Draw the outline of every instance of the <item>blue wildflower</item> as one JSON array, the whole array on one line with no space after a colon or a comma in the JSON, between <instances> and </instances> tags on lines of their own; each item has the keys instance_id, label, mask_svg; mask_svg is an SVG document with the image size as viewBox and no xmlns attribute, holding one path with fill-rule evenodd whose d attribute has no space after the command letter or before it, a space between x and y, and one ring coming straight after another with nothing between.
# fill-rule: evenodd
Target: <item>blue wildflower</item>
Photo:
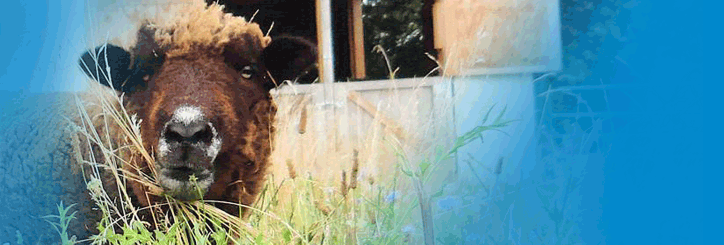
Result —
<instances>
[{"instance_id":1,"label":"blue wildflower","mask_svg":"<svg viewBox=\"0 0 724 245\"><path fill-rule=\"evenodd\" d=\"M437 204L440 209L444 210L448 210L452 209L461 205L459 199L453 196L447 196L443 198L439 200L438 200Z\"/></svg>"},{"instance_id":2,"label":"blue wildflower","mask_svg":"<svg viewBox=\"0 0 724 245\"><path fill-rule=\"evenodd\" d=\"M410 225L407 225L401 228L401 231L404 233L413 233L415 229L413 225L409 224Z\"/></svg>"},{"instance_id":3,"label":"blue wildflower","mask_svg":"<svg viewBox=\"0 0 724 245\"><path fill-rule=\"evenodd\" d=\"M387 196L386 194L384 201L388 203L394 202L398 197L398 193L395 191L391 191Z\"/></svg>"}]
</instances>

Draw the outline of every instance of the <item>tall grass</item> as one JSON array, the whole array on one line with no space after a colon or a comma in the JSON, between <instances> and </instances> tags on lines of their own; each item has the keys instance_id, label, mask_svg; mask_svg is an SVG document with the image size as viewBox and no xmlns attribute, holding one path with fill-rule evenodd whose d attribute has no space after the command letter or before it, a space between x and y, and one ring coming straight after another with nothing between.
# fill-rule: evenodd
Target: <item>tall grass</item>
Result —
<instances>
[{"instance_id":1,"label":"tall grass","mask_svg":"<svg viewBox=\"0 0 724 245\"><path fill-rule=\"evenodd\" d=\"M51 224L53 228L59 235L61 239L61 244L71 244L75 243L77 238L74 236L69 235L68 229L70 222L74 219L76 219L75 215L77 211L70 213L69 214L70 210L75 204L70 205L65 207L61 200L57 207L58 209L58 215L48 215L43 217L47 222ZM19 236L18 244L22 244L22 238Z\"/></svg>"}]
</instances>

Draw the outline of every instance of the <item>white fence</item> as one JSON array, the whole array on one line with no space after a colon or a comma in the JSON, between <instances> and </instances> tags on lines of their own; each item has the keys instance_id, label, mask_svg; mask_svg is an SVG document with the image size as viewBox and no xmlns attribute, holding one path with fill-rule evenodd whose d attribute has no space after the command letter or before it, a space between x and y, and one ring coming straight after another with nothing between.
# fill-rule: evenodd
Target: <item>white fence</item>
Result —
<instances>
[{"instance_id":1,"label":"white fence","mask_svg":"<svg viewBox=\"0 0 724 245\"><path fill-rule=\"evenodd\" d=\"M457 160L447 161L441 167L430 187L457 180L468 180L494 167L501 158L505 160L504 172L506 176L520 177L517 170L521 162L533 160L534 102L533 97L532 76L517 74L459 78L432 77L421 79L403 79L360 82L285 86L274 93L279 106L277 132L273 157L275 174L283 174L287 171L285 162L292 161L295 167L330 180L338 178L343 170L351 168L353 151L359 151L361 178L372 176L379 178L393 170L398 163L396 154L404 151L413 162L435 153L436 148L449 149L456 137L482 124L483 115L492 107L493 118L505 109L504 118L518 121L500 131L486 132L480 142L474 142L460 149ZM483 165L470 170L470 165L464 162L472 158Z\"/></svg>"}]
</instances>

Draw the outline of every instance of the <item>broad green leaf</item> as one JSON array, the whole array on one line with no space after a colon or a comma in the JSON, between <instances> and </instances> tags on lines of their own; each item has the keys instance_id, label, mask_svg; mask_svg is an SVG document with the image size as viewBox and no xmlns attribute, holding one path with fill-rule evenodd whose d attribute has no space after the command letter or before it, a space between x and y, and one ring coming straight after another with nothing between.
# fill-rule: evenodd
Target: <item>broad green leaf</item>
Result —
<instances>
[{"instance_id":1,"label":"broad green leaf","mask_svg":"<svg viewBox=\"0 0 724 245\"><path fill-rule=\"evenodd\" d=\"M429 168L430 164L427 160L423 160L419 163L420 171L421 175L425 175L428 168Z\"/></svg>"},{"instance_id":2,"label":"broad green leaf","mask_svg":"<svg viewBox=\"0 0 724 245\"><path fill-rule=\"evenodd\" d=\"M283 239L287 242L290 242L291 240L291 235L292 235L290 230L286 228L285 228L282 233L282 235Z\"/></svg>"}]
</instances>

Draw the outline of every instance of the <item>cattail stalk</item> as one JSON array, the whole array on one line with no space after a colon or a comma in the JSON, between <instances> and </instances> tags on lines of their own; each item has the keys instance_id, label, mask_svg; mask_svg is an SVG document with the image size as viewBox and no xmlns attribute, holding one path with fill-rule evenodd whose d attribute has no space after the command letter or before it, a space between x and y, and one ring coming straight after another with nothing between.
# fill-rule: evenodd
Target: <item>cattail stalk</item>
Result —
<instances>
[{"instance_id":1,"label":"cattail stalk","mask_svg":"<svg viewBox=\"0 0 724 245\"><path fill-rule=\"evenodd\" d=\"M287 159L286 162L287 167L289 176L291 179L295 179L297 175L297 174L291 159Z\"/></svg>"},{"instance_id":2,"label":"cattail stalk","mask_svg":"<svg viewBox=\"0 0 724 245\"><path fill-rule=\"evenodd\" d=\"M356 189L357 185L357 180L359 169L359 163L358 154L358 150L354 149L353 152L353 163L349 188L352 189Z\"/></svg>"},{"instance_id":3,"label":"cattail stalk","mask_svg":"<svg viewBox=\"0 0 724 245\"><path fill-rule=\"evenodd\" d=\"M314 203L315 207L321 212L322 212L323 215L327 216L331 213L331 209L326 205L324 204L320 201L319 200L315 200Z\"/></svg>"},{"instance_id":4,"label":"cattail stalk","mask_svg":"<svg viewBox=\"0 0 724 245\"><path fill-rule=\"evenodd\" d=\"M343 197L347 197L346 196L348 192L348 187L346 179L346 171L342 171L341 188L341 193Z\"/></svg>"},{"instance_id":5,"label":"cattail stalk","mask_svg":"<svg viewBox=\"0 0 724 245\"><path fill-rule=\"evenodd\" d=\"M306 132L307 120L307 110L306 106L303 106L301 112L299 124L298 129L299 134L303 134Z\"/></svg>"},{"instance_id":6,"label":"cattail stalk","mask_svg":"<svg viewBox=\"0 0 724 245\"><path fill-rule=\"evenodd\" d=\"M500 175L502 172L503 159L505 158L501 157L498 160L495 170L495 172L493 172L497 175Z\"/></svg>"}]
</instances>

